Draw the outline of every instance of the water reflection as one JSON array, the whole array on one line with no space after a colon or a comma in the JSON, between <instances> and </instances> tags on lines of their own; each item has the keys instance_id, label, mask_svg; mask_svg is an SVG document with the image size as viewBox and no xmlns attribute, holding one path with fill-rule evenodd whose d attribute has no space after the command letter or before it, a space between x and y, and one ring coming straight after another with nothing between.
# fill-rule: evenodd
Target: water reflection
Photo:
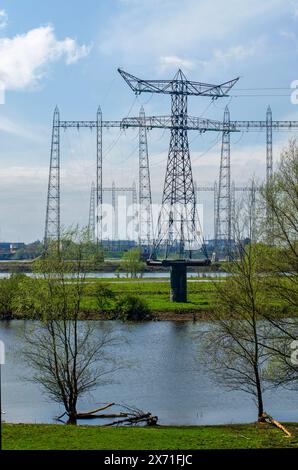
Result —
<instances>
[{"instance_id":1,"label":"water reflection","mask_svg":"<svg viewBox=\"0 0 298 470\"><path fill-rule=\"evenodd\" d=\"M202 323L153 322L141 324L124 324L117 322L94 322L98 331L111 327L126 340L121 346L115 346L115 353L131 366L118 371L114 382L99 387L80 404L80 411L88 410L98 403L111 401L130 404L159 416L160 424L207 424L255 421L256 412L253 402L242 392L228 392L212 381L198 359L200 348L199 340L193 338L209 325ZM6 413L4 419L9 422L50 422L61 410L58 405L45 397L37 385L28 381L33 372L25 362L22 356L24 329L33 326L31 321L1 321L0 326L0 338L5 342L7 355L6 360L7 364L3 367L3 406ZM265 398L266 410L279 420L298 421L298 398L295 392L281 391L266 393ZM95 420L87 424L99 424Z\"/></svg>"}]
</instances>

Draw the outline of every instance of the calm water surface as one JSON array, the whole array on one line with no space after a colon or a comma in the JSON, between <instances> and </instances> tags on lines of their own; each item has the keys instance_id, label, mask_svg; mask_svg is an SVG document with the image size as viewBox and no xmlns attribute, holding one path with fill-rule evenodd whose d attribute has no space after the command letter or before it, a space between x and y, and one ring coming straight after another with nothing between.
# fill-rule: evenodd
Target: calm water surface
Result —
<instances>
[{"instance_id":1,"label":"calm water surface","mask_svg":"<svg viewBox=\"0 0 298 470\"><path fill-rule=\"evenodd\" d=\"M172 424L185 425L247 422L255 420L256 414L254 403L245 393L226 391L212 381L197 359L200 344L194 337L195 333L209 325L201 323L150 322L142 324L124 324L116 322L99 321L95 323L99 336L102 329L113 328L127 341L116 348L114 353L132 365L117 372L114 382L97 388L92 394L84 398L79 407L80 411L93 409L97 403L109 402L126 403L158 415L160 424ZM47 399L37 385L26 381L34 374L22 356L24 328L29 327L31 322L18 321L2 322L0 324L0 339L4 341L6 346L6 364L2 370L4 419L8 422L51 422L61 411L59 405ZM265 410L279 420L298 421L298 393L281 390L265 394ZM88 424L98 424L98 421L89 421Z\"/></svg>"}]
</instances>

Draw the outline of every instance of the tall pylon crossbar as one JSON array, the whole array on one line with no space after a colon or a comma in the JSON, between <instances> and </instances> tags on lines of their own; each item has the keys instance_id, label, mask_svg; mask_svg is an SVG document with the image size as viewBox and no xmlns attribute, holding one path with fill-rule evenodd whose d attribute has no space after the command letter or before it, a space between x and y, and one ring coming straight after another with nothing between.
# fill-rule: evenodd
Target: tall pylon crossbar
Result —
<instances>
[{"instance_id":1,"label":"tall pylon crossbar","mask_svg":"<svg viewBox=\"0 0 298 470\"><path fill-rule=\"evenodd\" d=\"M95 242L96 240L96 188L94 182L92 182L90 194L89 214L88 227L89 236L91 241Z\"/></svg>"},{"instance_id":2,"label":"tall pylon crossbar","mask_svg":"<svg viewBox=\"0 0 298 470\"><path fill-rule=\"evenodd\" d=\"M150 174L148 150L147 135L147 129L145 125L145 112L143 106L142 106L139 114L141 126L139 128L139 233L139 242L140 246L150 247L153 238L152 221L152 204L151 187Z\"/></svg>"},{"instance_id":3,"label":"tall pylon crossbar","mask_svg":"<svg viewBox=\"0 0 298 470\"><path fill-rule=\"evenodd\" d=\"M59 126L60 121L59 110L57 106L54 111L52 133L49 179L48 185L46 216L44 241L45 249L47 249L50 241L56 241L59 249L60 241L60 124Z\"/></svg>"},{"instance_id":4,"label":"tall pylon crossbar","mask_svg":"<svg viewBox=\"0 0 298 470\"><path fill-rule=\"evenodd\" d=\"M157 236L154 243L153 256L155 257L159 251L166 260L173 251L182 259L187 257L191 259L193 251L198 249L202 239L202 235L196 209L196 197L194 187L188 140L188 121L192 119L188 115L188 95L199 96L207 96L213 99L225 96L237 81L237 79L218 85L189 81L180 69L172 80L142 80L118 68L121 75L133 91L137 94L144 92L168 94L171 96L171 116L169 122L171 133L166 172L162 200L162 205L158 220ZM212 127L210 123L206 124L208 129ZM127 125L131 125L132 119ZM141 118L138 118L138 125Z\"/></svg>"},{"instance_id":5,"label":"tall pylon crossbar","mask_svg":"<svg viewBox=\"0 0 298 470\"><path fill-rule=\"evenodd\" d=\"M222 136L221 156L217 200L216 234L215 241L224 240L224 252L227 257L230 258L231 230L231 185L231 173L230 150L230 134L229 130L230 124L230 113L227 105L224 112L223 125L226 130L223 131Z\"/></svg>"},{"instance_id":6,"label":"tall pylon crossbar","mask_svg":"<svg viewBox=\"0 0 298 470\"><path fill-rule=\"evenodd\" d=\"M103 193L102 189L103 185L102 164L102 111L99 105L97 112L97 116L96 123L97 121L96 134L96 240L98 244L102 242L102 215Z\"/></svg>"}]
</instances>

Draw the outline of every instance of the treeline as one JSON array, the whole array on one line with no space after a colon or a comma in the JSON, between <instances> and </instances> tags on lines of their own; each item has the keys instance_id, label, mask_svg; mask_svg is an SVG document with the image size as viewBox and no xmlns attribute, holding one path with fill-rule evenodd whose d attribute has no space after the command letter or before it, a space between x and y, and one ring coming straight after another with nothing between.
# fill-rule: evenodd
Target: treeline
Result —
<instances>
[{"instance_id":1,"label":"treeline","mask_svg":"<svg viewBox=\"0 0 298 470\"><path fill-rule=\"evenodd\" d=\"M239 204L233 225L237 248L231 261L226 264L226 271L231 274L224 284L216 283L217 304L214 310L214 321L211 328L204 336L204 359L206 366L221 385L230 389L243 391L251 395L257 405L259 421L266 420L264 393L268 388L276 388L282 405L282 394L279 387L286 387L296 390L298 386L298 278L298 147L295 138L282 153L279 165L271 181L257 193L250 191L249 196ZM248 245L240 242L247 236L251 241ZM297 315L289 315L292 311Z\"/></svg>"}]
</instances>

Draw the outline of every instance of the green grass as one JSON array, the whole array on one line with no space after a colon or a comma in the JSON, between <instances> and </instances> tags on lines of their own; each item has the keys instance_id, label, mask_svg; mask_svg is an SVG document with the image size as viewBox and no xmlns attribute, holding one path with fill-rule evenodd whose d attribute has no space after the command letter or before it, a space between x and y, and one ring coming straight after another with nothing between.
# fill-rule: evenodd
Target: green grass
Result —
<instances>
[{"instance_id":1,"label":"green grass","mask_svg":"<svg viewBox=\"0 0 298 470\"><path fill-rule=\"evenodd\" d=\"M184 427L128 428L107 428L95 426L38 425L8 424L3 425L3 447L7 450L96 450L100 449L109 450L147 450L200 449L230 449L298 447L298 424L292 423L287 425L288 430L292 433L294 437L286 438L284 433L270 425L252 424L217 426Z\"/></svg>"},{"instance_id":2,"label":"green grass","mask_svg":"<svg viewBox=\"0 0 298 470\"><path fill-rule=\"evenodd\" d=\"M140 295L148 304L150 309L154 312L196 311L209 311L214 303L215 297L215 288L213 282L195 283L188 283L188 303L174 303L170 301L170 287L169 282L154 282L138 280L119 282L109 281L105 280L104 283L114 292L116 297L126 294ZM83 310L87 312L96 310L96 300L94 296L94 292L96 284L89 284L87 288L87 294L83 301Z\"/></svg>"}]
</instances>

